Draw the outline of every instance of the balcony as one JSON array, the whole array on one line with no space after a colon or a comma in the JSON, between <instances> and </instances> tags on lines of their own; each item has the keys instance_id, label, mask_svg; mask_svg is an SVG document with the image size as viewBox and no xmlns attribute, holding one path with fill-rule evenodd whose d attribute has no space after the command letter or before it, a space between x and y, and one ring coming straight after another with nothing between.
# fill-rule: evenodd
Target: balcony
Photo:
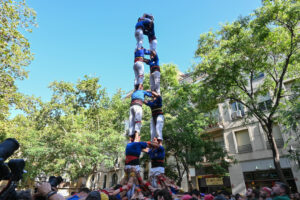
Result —
<instances>
[{"instance_id":1,"label":"balcony","mask_svg":"<svg viewBox=\"0 0 300 200\"><path fill-rule=\"evenodd\" d=\"M244 145L238 146L238 152L239 154L252 152L252 148L251 144L248 144Z\"/></svg>"},{"instance_id":2,"label":"balcony","mask_svg":"<svg viewBox=\"0 0 300 200\"><path fill-rule=\"evenodd\" d=\"M279 148L283 148L284 144L284 142L282 138L278 139L275 139L275 141L278 149ZM267 149L271 149L270 145L268 141L266 141L267 147Z\"/></svg>"},{"instance_id":3,"label":"balcony","mask_svg":"<svg viewBox=\"0 0 300 200\"><path fill-rule=\"evenodd\" d=\"M208 116L208 120L209 122L207 126L205 127L206 133L210 133L215 132L222 130L224 130L224 127L221 119L219 115L219 114L216 113L216 110L214 113L210 113Z\"/></svg>"},{"instance_id":4,"label":"balcony","mask_svg":"<svg viewBox=\"0 0 300 200\"><path fill-rule=\"evenodd\" d=\"M209 124L206 128L206 132L209 133L215 132L217 131L224 130L224 127L222 123L221 122L217 122L215 123Z\"/></svg>"}]
</instances>

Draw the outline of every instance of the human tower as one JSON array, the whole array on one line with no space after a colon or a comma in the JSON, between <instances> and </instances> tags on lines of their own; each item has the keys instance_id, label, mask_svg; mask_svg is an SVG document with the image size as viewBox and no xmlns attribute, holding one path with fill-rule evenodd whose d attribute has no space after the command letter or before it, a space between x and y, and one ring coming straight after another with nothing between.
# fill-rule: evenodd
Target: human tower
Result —
<instances>
[{"instance_id":1,"label":"human tower","mask_svg":"<svg viewBox=\"0 0 300 200\"><path fill-rule=\"evenodd\" d=\"M125 175L121 181L122 186L113 193L116 195L120 195L120 197L126 197L129 199L144 199L158 189L166 189L175 193L178 188L174 183L174 182L164 175L165 171L164 167L165 155L165 150L162 144L163 142L163 135L162 133L164 121L162 106L162 99L160 91L160 74L159 59L157 53L157 41L154 30L154 16L145 13L142 17L139 17L135 27L135 37L137 42L134 54L134 65L133 67L135 76L134 85L134 91L131 96L129 124L129 142L126 147L125 171ZM143 110L143 104L145 104L151 108L152 115L150 125L151 141L145 142L140 142L140 134ZM139 158L142 151L147 153L151 160L150 178L147 182L143 180L140 175L140 167ZM144 75L144 63L150 66L150 85L151 91L146 91L143 89ZM144 35L148 36L150 49L148 50L143 47L143 41ZM151 100L145 100L145 96L152 98ZM145 55L149 55L149 59L145 59Z\"/></svg>"}]
</instances>

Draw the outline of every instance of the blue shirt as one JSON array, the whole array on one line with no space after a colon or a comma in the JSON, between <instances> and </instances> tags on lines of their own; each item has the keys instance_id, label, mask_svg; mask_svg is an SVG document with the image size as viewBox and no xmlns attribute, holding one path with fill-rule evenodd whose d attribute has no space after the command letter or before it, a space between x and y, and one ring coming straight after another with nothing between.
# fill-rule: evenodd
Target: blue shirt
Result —
<instances>
[{"instance_id":1,"label":"blue shirt","mask_svg":"<svg viewBox=\"0 0 300 200\"><path fill-rule=\"evenodd\" d=\"M149 23L149 25L145 26L145 31L144 29L143 33L148 36L149 41L154 40L152 39L156 39L155 34L154 27L154 23L152 23L151 27Z\"/></svg>"},{"instance_id":2,"label":"blue shirt","mask_svg":"<svg viewBox=\"0 0 300 200\"><path fill-rule=\"evenodd\" d=\"M147 63L150 67L150 68L154 66L159 66L159 59L157 55L158 54L156 54L153 59L152 59Z\"/></svg>"},{"instance_id":3,"label":"blue shirt","mask_svg":"<svg viewBox=\"0 0 300 200\"><path fill-rule=\"evenodd\" d=\"M159 146L161 147L154 149L156 148L149 149L148 154L152 161L153 160L164 160L165 156L165 150L163 146Z\"/></svg>"},{"instance_id":4,"label":"blue shirt","mask_svg":"<svg viewBox=\"0 0 300 200\"><path fill-rule=\"evenodd\" d=\"M134 54L135 58L138 57L144 57L145 53L146 55L150 55L151 52L148 50L143 48L141 49L136 49L136 50Z\"/></svg>"},{"instance_id":5,"label":"blue shirt","mask_svg":"<svg viewBox=\"0 0 300 200\"><path fill-rule=\"evenodd\" d=\"M145 104L151 108L156 107L162 107L162 97L160 96L158 96L155 100L151 101L149 101Z\"/></svg>"},{"instance_id":6,"label":"blue shirt","mask_svg":"<svg viewBox=\"0 0 300 200\"><path fill-rule=\"evenodd\" d=\"M144 31L146 27L150 26L151 20L147 19L145 20L138 21L135 27L136 29L140 27L144 30L142 31Z\"/></svg>"},{"instance_id":7,"label":"blue shirt","mask_svg":"<svg viewBox=\"0 0 300 200\"><path fill-rule=\"evenodd\" d=\"M139 157L142 151L143 148L144 150L147 146L147 143L145 142L131 142L133 143L129 143L127 144L125 152L126 156L129 155L135 156Z\"/></svg>"},{"instance_id":8,"label":"blue shirt","mask_svg":"<svg viewBox=\"0 0 300 200\"><path fill-rule=\"evenodd\" d=\"M156 39L154 29L154 23L152 23L152 20L148 18L145 18L144 20L137 22L136 27L135 25L136 29L138 28L142 28L143 32L143 34L148 36L149 41L153 41L151 40Z\"/></svg>"},{"instance_id":9,"label":"blue shirt","mask_svg":"<svg viewBox=\"0 0 300 200\"><path fill-rule=\"evenodd\" d=\"M131 96L132 101L133 100L138 99L142 101L144 101L144 97L145 95L151 97L152 97L152 93L150 92L148 92L144 90L136 90L136 92L135 90Z\"/></svg>"}]
</instances>

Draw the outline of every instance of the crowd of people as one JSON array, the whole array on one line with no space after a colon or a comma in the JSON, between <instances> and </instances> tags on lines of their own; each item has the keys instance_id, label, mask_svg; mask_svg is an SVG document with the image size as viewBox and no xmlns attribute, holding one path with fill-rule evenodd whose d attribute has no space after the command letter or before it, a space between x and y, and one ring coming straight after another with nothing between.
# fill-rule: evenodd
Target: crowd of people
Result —
<instances>
[{"instance_id":1,"label":"crowd of people","mask_svg":"<svg viewBox=\"0 0 300 200\"><path fill-rule=\"evenodd\" d=\"M209 194L200 193L199 191L195 189L190 192L177 191L173 191L168 187L161 185L158 188L148 187L149 190L145 192L145 191L137 189L135 191L137 192L129 199L150 200L173 200L171 199L180 200L300 200L300 193L289 193L289 187L285 184L280 182L276 182L272 188L266 187L262 187L260 190L256 189L248 188L245 195L237 194L233 195L225 191L217 192L213 192ZM121 185L117 185L111 188L99 190L92 191L87 188L81 188L78 192L74 192L68 197L64 197L57 192L57 188L51 187L50 183L45 182L37 185L36 191L33 195L30 190L22 191L17 192L18 200L42 200L46 199L53 200L128 200L129 198L126 194L127 188Z\"/></svg>"}]
</instances>

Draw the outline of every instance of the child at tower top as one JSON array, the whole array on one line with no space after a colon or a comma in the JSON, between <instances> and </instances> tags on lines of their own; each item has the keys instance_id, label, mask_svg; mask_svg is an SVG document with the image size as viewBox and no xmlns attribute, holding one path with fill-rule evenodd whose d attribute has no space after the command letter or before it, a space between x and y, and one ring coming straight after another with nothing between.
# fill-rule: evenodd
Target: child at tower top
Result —
<instances>
[{"instance_id":1,"label":"child at tower top","mask_svg":"<svg viewBox=\"0 0 300 200\"><path fill-rule=\"evenodd\" d=\"M143 17L141 17L139 18L135 28L136 28L135 35L137 42L137 48L141 48L143 44L143 36L144 34L148 36L148 38L150 46L150 50L156 50L157 42L157 41L154 30L154 20L153 16L148 14L144 14Z\"/></svg>"}]
</instances>

